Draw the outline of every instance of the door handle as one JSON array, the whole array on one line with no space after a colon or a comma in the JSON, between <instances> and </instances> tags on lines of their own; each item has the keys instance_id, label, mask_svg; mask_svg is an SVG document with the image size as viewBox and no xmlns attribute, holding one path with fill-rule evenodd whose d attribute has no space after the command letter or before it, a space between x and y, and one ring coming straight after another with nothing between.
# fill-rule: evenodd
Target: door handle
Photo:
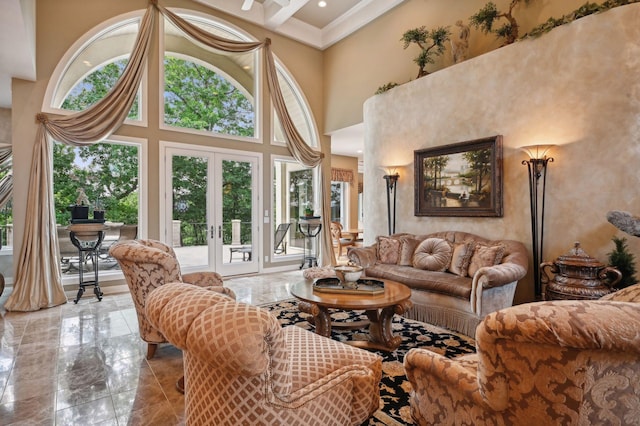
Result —
<instances>
[{"instance_id":1,"label":"door handle","mask_svg":"<svg viewBox=\"0 0 640 426\"><path fill-rule=\"evenodd\" d=\"M218 228L218 238L222 238L222 232L221 225L219 225Z\"/></svg>"},{"instance_id":2,"label":"door handle","mask_svg":"<svg viewBox=\"0 0 640 426\"><path fill-rule=\"evenodd\" d=\"M214 227L212 224L210 227L210 238L213 239L214 237Z\"/></svg>"}]
</instances>

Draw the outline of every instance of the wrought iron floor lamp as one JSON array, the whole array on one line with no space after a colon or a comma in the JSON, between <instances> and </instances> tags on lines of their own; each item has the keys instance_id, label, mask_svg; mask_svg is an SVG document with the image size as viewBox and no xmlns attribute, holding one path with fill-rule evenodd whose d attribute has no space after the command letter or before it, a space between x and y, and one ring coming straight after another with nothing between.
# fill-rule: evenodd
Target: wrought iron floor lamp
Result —
<instances>
[{"instance_id":1,"label":"wrought iron floor lamp","mask_svg":"<svg viewBox=\"0 0 640 426\"><path fill-rule=\"evenodd\" d=\"M535 300L542 300L542 291L541 272L540 265L543 253L544 223L546 179L547 166L548 162L554 162L553 158L547 156L548 152L554 145L534 145L520 148L530 156L529 160L522 161L522 165L528 165L530 197L532 241L533 259L534 284Z\"/></svg>"},{"instance_id":2,"label":"wrought iron floor lamp","mask_svg":"<svg viewBox=\"0 0 640 426\"><path fill-rule=\"evenodd\" d=\"M389 236L395 233L396 202L397 187L397 183L399 175L396 171L393 175L389 173L383 176L386 182L387 196L388 227ZM393 210L391 207L391 193L393 193Z\"/></svg>"}]
</instances>

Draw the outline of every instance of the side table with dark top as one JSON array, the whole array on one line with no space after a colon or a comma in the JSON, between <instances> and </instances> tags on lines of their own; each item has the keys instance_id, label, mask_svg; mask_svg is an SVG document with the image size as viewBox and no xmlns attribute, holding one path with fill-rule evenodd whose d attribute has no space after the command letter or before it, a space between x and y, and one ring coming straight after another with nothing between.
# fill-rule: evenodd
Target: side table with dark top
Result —
<instances>
[{"instance_id":1,"label":"side table with dark top","mask_svg":"<svg viewBox=\"0 0 640 426\"><path fill-rule=\"evenodd\" d=\"M100 288L98 279L99 271L98 264L100 247L104 238L106 226L100 224L73 224L68 227L70 239L74 246L78 248L80 261L79 270L79 287L77 295L74 301L76 305L84 293L86 286L94 286L94 293L99 301L102 301L103 293ZM90 257L93 263L94 275L93 280L84 280L84 271L82 265L82 261L86 256Z\"/></svg>"},{"instance_id":2,"label":"side table with dark top","mask_svg":"<svg viewBox=\"0 0 640 426\"><path fill-rule=\"evenodd\" d=\"M330 337L332 328L340 328L355 329L368 327L370 341L350 341L345 343L364 348L382 350L391 352L398 348L402 340L400 336L393 335L392 322L395 314L401 315L413 306L410 300L411 290L403 284L388 280L383 280L386 289L383 294L376 295L364 294L351 294L316 292L311 281L304 281L294 284L291 288L291 294L299 300L298 304L300 311L312 315L310 321L314 323L316 333L326 337ZM364 310L369 321L363 321L348 323L332 322L329 309L350 310Z\"/></svg>"},{"instance_id":3,"label":"side table with dark top","mask_svg":"<svg viewBox=\"0 0 640 426\"><path fill-rule=\"evenodd\" d=\"M320 217L315 217L312 219L307 219L301 218L298 224L298 230L304 237L304 253L302 263L299 269L303 269L307 263L309 268L313 267L318 265L317 260L317 255L314 251L313 245L316 238L319 234L322 228L322 223Z\"/></svg>"}]
</instances>

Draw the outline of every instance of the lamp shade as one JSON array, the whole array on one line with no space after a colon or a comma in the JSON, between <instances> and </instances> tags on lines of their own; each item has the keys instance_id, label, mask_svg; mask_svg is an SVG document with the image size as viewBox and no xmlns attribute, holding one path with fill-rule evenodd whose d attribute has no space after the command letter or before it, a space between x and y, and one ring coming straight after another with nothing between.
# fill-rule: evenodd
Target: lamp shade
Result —
<instances>
[{"instance_id":1,"label":"lamp shade","mask_svg":"<svg viewBox=\"0 0 640 426\"><path fill-rule=\"evenodd\" d=\"M550 150L556 145L529 145L531 146L526 146L520 147L524 152L528 154L531 159L545 159Z\"/></svg>"}]
</instances>

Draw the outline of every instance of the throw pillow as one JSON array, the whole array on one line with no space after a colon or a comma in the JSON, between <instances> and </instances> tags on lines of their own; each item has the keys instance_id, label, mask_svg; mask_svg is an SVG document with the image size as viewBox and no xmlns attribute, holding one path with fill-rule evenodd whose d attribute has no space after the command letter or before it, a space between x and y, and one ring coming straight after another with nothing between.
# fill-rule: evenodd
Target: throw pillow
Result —
<instances>
[{"instance_id":1,"label":"throw pillow","mask_svg":"<svg viewBox=\"0 0 640 426\"><path fill-rule=\"evenodd\" d=\"M398 263L400 248L400 240L396 238L390 237L379 236L377 239L377 253L379 262L385 264L396 264Z\"/></svg>"},{"instance_id":2,"label":"throw pillow","mask_svg":"<svg viewBox=\"0 0 640 426\"><path fill-rule=\"evenodd\" d=\"M462 277L466 277L468 274L469 263L474 251L474 243L471 241L465 241L465 242L453 244L453 252L451 258L451 262L448 268L449 272L453 273Z\"/></svg>"},{"instance_id":3,"label":"throw pillow","mask_svg":"<svg viewBox=\"0 0 640 426\"><path fill-rule=\"evenodd\" d=\"M413 266L420 269L434 271L446 271L452 256L452 247L446 240L438 238L428 238L421 242L416 249L413 256Z\"/></svg>"},{"instance_id":4,"label":"throw pillow","mask_svg":"<svg viewBox=\"0 0 640 426\"><path fill-rule=\"evenodd\" d=\"M477 244L469 264L468 271L468 275L473 277L479 268L496 265L501 262L505 252L506 247L501 244L490 246L482 244Z\"/></svg>"},{"instance_id":5,"label":"throw pillow","mask_svg":"<svg viewBox=\"0 0 640 426\"><path fill-rule=\"evenodd\" d=\"M402 237L400 240L400 250L399 254L398 265L405 266L413 266L413 259L414 253L416 249L422 241L420 240L408 237Z\"/></svg>"}]
</instances>

